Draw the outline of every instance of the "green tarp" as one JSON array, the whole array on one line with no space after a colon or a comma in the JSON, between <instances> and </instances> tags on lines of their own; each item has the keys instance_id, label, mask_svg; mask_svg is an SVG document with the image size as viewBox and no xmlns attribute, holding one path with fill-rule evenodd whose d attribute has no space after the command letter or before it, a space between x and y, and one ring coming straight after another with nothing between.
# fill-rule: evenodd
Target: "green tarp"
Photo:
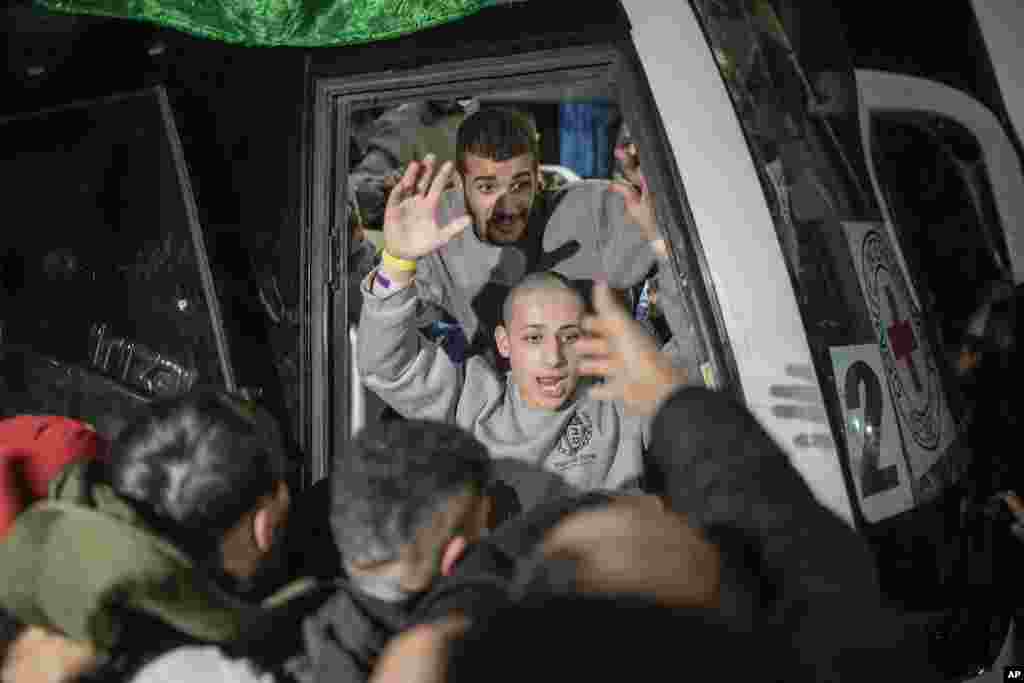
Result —
<instances>
[{"instance_id":1,"label":"green tarp","mask_svg":"<svg viewBox=\"0 0 1024 683\"><path fill-rule=\"evenodd\" d=\"M251 46L282 46L315 47L364 43L392 38L460 19L491 5L501 4L510 0L36 0L41 6L53 11L148 21L206 38Z\"/></svg>"}]
</instances>

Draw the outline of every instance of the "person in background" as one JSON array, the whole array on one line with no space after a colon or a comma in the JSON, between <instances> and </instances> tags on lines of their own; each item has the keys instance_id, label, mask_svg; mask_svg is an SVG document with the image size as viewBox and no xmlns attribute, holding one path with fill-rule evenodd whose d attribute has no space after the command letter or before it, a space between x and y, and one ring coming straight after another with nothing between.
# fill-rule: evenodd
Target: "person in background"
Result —
<instances>
[{"instance_id":1,"label":"person in background","mask_svg":"<svg viewBox=\"0 0 1024 683\"><path fill-rule=\"evenodd\" d=\"M443 161L455 158L456 134L459 126L468 114L480 107L474 99L461 100L428 100L406 103L385 111L358 137L361 143L356 145L357 150L365 150L349 174L349 185L354 188L367 225L378 229L382 223L387 196L400 178L404 167L410 162L432 153Z\"/></svg>"},{"instance_id":2,"label":"person in background","mask_svg":"<svg viewBox=\"0 0 1024 683\"><path fill-rule=\"evenodd\" d=\"M238 638L280 598L272 596L260 602L261 580L276 565L290 506L287 462L276 422L253 405L217 390L198 390L180 398L155 402L118 434L106 458L71 463L51 482L49 495L20 514L7 538L0 545L0 604L23 623L57 633L94 648L103 668L110 674L126 675L153 656L185 643L227 643ZM301 589L297 585L282 595L294 595Z\"/></svg>"},{"instance_id":3,"label":"person in background","mask_svg":"<svg viewBox=\"0 0 1024 683\"><path fill-rule=\"evenodd\" d=\"M491 351L502 304L509 289L529 273L553 270L575 281L607 280L615 289L626 289L642 282L659 259L667 256L665 244L656 221L653 199L637 166L634 175L641 185L594 180L572 183L554 190L544 190L540 181L540 153L535 133L526 116L509 108L487 107L466 118L458 130L453 189L442 193L426 204L426 194L439 167L447 185L451 172L433 154L412 163L393 193L399 199L384 220L383 267L414 274L420 301L444 309L463 328L471 354ZM673 326L687 336L693 333L681 296L673 296L677 309L665 312ZM677 287L668 268L663 269L662 293ZM471 228L444 233L440 230L454 221ZM696 359L685 359L692 367L691 376L698 374Z\"/></svg>"},{"instance_id":4,"label":"person in background","mask_svg":"<svg viewBox=\"0 0 1024 683\"><path fill-rule=\"evenodd\" d=\"M345 572L336 583L336 592L322 608L305 621L306 667L305 681L366 681L379 654L389 639L403 630L419 598L441 577L451 573L468 547L475 543L487 530L492 513L488 490L492 476L492 464L484 446L465 430L448 424L414 420L371 424L352 439L331 474L331 526Z\"/></svg>"}]
</instances>

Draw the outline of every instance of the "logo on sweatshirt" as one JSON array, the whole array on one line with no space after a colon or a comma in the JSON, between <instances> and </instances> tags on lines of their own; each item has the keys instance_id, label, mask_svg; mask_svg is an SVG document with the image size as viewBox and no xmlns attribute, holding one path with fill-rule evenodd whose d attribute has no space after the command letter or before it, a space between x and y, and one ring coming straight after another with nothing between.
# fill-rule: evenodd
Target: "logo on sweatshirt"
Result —
<instances>
[{"instance_id":1,"label":"logo on sweatshirt","mask_svg":"<svg viewBox=\"0 0 1024 683\"><path fill-rule=\"evenodd\" d=\"M557 453L561 456L560 461L556 466L557 469L563 471L572 467L585 464L594 460L596 456L592 454L580 456L580 452L590 444L593 436L593 423L590 417L584 413L576 412L566 426L556 448Z\"/></svg>"}]
</instances>

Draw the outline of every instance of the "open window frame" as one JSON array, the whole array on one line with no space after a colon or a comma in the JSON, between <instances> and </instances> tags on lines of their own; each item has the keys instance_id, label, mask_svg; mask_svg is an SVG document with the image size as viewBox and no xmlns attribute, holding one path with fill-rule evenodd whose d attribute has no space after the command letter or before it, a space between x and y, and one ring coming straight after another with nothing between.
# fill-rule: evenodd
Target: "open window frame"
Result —
<instances>
[{"instance_id":1,"label":"open window frame","mask_svg":"<svg viewBox=\"0 0 1024 683\"><path fill-rule=\"evenodd\" d=\"M507 56L472 59L422 67L350 76L313 78L311 169L308 242L309 328L307 339L309 390L309 473L313 482L329 474L332 458L352 432L351 390L353 366L350 346L347 256L350 250L347 222L346 184L349 165L349 123L351 113L358 108L384 106L413 100L454 98L515 90L576 86L599 79L610 85L634 139L643 151L648 184L654 195L660 225L677 227L663 230L670 256L669 263L683 292L687 292L696 330L704 345L713 386L739 393L739 373L724 331L725 327L685 191L661 120L634 47L627 39L586 46L539 50ZM688 275L688 286L683 287L683 275Z\"/></svg>"}]
</instances>

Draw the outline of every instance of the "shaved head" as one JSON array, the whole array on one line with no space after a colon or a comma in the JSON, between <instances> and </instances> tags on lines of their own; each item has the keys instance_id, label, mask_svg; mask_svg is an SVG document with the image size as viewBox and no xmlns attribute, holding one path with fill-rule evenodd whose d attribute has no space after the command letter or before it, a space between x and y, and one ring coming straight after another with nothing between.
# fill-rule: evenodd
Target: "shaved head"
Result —
<instances>
[{"instance_id":1,"label":"shaved head","mask_svg":"<svg viewBox=\"0 0 1024 683\"><path fill-rule=\"evenodd\" d=\"M566 291L573 293L578 299L581 305L585 309L586 305L583 297L575 287L562 275L553 271L544 271L529 274L509 291L503 304L502 317L504 325L508 327L511 322L513 306L517 298L524 294L535 292Z\"/></svg>"},{"instance_id":2,"label":"shaved head","mask_svg":"<svg viewBox=\"0 0 1024 683\"><path fill-rule=\"evenodd\" d=\"M527 276L509 292L503 307L504 324L495 329L495 338L499 354L509 360L509 376L526 406L547 410L556 410L573 397L578 382L577 359L573 347L581 335L581 322L586 309L584 297L562 276L551 272L538 272Z\"/></svg>"}]
</instances>

